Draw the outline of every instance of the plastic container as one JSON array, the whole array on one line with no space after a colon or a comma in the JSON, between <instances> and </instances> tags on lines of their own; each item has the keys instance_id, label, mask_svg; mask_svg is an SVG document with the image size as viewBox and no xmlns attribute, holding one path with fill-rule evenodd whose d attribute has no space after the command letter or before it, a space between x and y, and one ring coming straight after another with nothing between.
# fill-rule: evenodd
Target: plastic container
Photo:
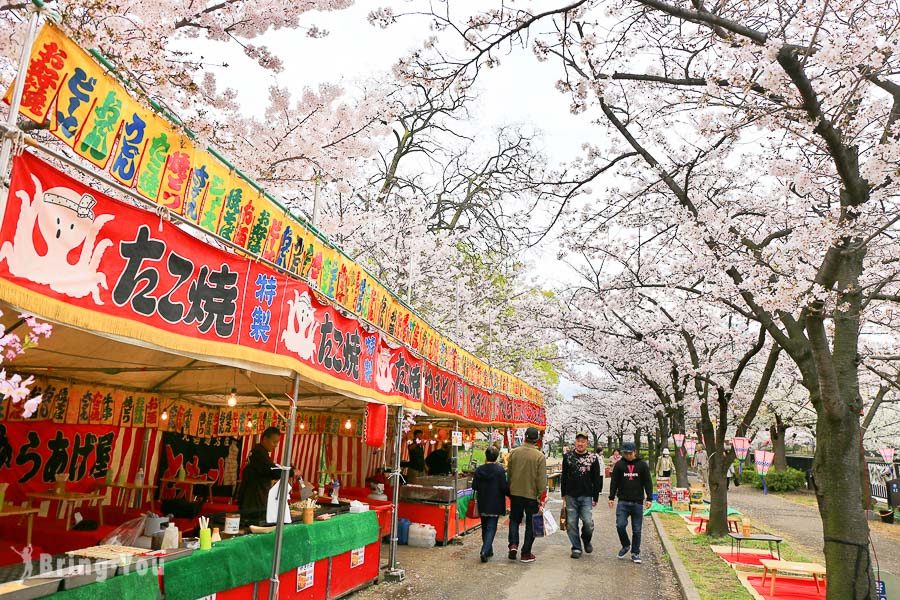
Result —
<instances>
[{"instance_id":1,"label":"plastic container","mask_svg":"<svg viewBox=\"0 0 900 600\"><path fill-rule=\"evenodd\" d=\"M409 528L409 534L408 545L414 547L431 548L435 546L436 542L436 530L432 525L416 523L412 523Z\"/></svg>"},{"instance_id":2,"label":"plastic container","mask_svg":"<svg viewBox=\"0 0 900 600\"><path fill-rule=\"evenodd\" d=\"M405 518L399 518L398 521L398 544L402 545L406 545L408 544L411 521Z\"/></svg>"},{"instance_id":3,"label":"plastic container","mask_svg":"<svg viewBox=\"0 0 900 600\"><path fill-rule=\"evenodd\" d=\"M161 547L163 549L177 549L179 546L179 531L174 523L169 523L167 528L164 531Z\"/></svg>"}]
</instances>

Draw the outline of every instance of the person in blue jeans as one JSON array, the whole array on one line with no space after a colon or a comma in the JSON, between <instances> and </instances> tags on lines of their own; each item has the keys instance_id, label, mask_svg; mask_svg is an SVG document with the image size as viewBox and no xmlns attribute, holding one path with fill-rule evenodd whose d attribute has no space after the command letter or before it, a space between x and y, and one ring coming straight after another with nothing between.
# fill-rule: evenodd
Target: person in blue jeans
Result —
<instances>
[{"instance_id":1,"label":"person in blue jeans","mask_svg":"<svg viewBox=\"0 0 900 600\"><path fill-rule=\"evenodd\" d=\"M588 451L588 436L584 433L577 433L574 450L564 455L560 480L561 492L566 508L567 533L571 544L571 558L576 559L581 558L582 552L590 553L594 550L591 542L594 528L592 510L597 504L602 488L602 480L600 462L596 454ZM581 530L579 533L579 523L581 523Z\"/></svg>"},{"instance_id":2,"label":"person in blue jeans","mask_svg":"<svg viewBox=\"0 0 900 600\"><path fill-rule=\"evenodd\" d=\"M480 558L483 563L493 556L493 542L497 529L499 518L506 513L506 500L509 490L505 469L496 462L499 456L499 451L495 446L490 446L485 451L486 463L480 466L475 470L472 487L476 495L475 500L477 504L481 523L482 545L480 552Z\"/></svg>"},{"instance_id":3,"label":"person in blue jeans","mask_svg":"<svg viewBox=\"0 0 900 600\"><path fill-rule=\"evenodd\" d=\"M621 545L618 555L619 559L625 559L630 552L633 563L642 564L640 551L643 514L644 508L650 508L652 495L652 480L648 464L636 456L635 445L629 442L622 446L622 457L614 466L611 477L609 497L609 507L612 508L617 497L616 516L616 526ZM632 528L632 538L630 541L627 532L627 522L630 517Z\"/></svg>"}]
</instances>

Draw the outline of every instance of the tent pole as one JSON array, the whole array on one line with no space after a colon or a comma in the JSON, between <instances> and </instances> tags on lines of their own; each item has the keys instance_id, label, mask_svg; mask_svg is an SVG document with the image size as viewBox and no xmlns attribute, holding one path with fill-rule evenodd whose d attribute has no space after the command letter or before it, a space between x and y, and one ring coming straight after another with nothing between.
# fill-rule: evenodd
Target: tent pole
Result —
<instances>
[{"instance_id":1,"label":"tent pole","mask_svg":"<svg viewBox=\"0 0 900 600\"><path fill-rule=\"evenodd\" d=\"M393 507L390 546L388 571L385 576L386 580L398 582L403 580L405 576L404 570L399 568L397 562L398 529L399 521L398 513L399 509L399 492L401 476L400 470L401 454L402 445L403 407L398 405L396 413L394 432L394 463L391 475L392 487L392 501Z\"/></svg>"},{"instance_id":2,"label":"tent pole","mask_svg":"<svg viewBox=\"0 0 900 600\"><path fill-rule=\"evenodd\" d=\"M31 53L37 34L41 5L36 4L31 16L26 36L23 44L19 62L19 67L10 101L10 106L7 118L8 132L19 133L17 125L18 114L24 90ZM0 149L0 175L5 183L7 177L7 170L13 147L15 135L11 133L7 133L3 138L2 145ZM5 210L5 199L0 212L0 218Z\"/></svg>"},{"instance_id":3,"label":"tent pole","mask_svg":"<svg viewBox=\"0 0 900 600\"><path fill-rule=\"evenodd\" d=\"M280 565L284 525L284 507L288 499L288 485L293 437L295 430L295 425L300 384L300 375L295 373L294 378L294 388L287 427L286 436L281 463L283 468L279 482L278 505L276 520L275 543L273 557L272 572L270 581L269 600L277 600L279 593L279 585Z\"/></svg>"}]
</instances>

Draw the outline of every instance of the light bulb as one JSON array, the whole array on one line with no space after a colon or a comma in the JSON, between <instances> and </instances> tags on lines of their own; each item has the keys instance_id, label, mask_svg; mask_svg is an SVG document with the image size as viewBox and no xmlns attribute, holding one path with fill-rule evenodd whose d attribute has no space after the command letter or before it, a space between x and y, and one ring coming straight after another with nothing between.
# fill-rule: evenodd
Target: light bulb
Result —
<instances>
[{"instance_id":1,"label":"light bulb","mask_svg":"<svg viewBox=\"0 0 900 600\"><path fill-rule=\"evenodd\" d=\"M164 410L161 414L160 416L161 420L165 421L168 420L168 414L167 410Z\"/></svg>"},{"instance_id":2,"label":"light bulb","mask_svg":"<svg viewBox=\"0 0 900 600\"><path fill-rule=\"evenodd\" d=\"M234 407L237 403L236 388L231 388L231 390L228 398L227 403L229 407Z\"/></svg>"},{"instance_id":3,"label":"light bulb","mask_svg":"<svg viewBox=\"0 0 900 600\"><path fill-rule=\"evenodd\" d=\"M352 428L352 424L350 419L348 418L345 423L344 427L349 430L350 429Z\"/></svg>"},{"instance_id":4,"label":"light bulb","mask_svg":"<svg viewBox=\"0 0 900 600\"><path fill-rule=\"evenodd\" d=\"M429 423L428 427L430 431L431 430L433 429L433 424Z\"/></svg>"},{"instance_id":5,"label":"light bulb","mask_svg":"<svg viewBox=\"0 0 900 600\"><path fill-rule=\"evenodd\" d=\"M300 424L300 429L305 429L305 424L306 423L302 422Z\"/></svg>"},{"instance_id":6,"label":"light bulb","mask_svg":"<svg viewBox=\"0 0 900 600\"><path fill-rule=\"evenodd\" d=\"M246 424L246 428L248 429L252 429L253 425L252 420L248 420Z\"/></svg>"}]
</instances>

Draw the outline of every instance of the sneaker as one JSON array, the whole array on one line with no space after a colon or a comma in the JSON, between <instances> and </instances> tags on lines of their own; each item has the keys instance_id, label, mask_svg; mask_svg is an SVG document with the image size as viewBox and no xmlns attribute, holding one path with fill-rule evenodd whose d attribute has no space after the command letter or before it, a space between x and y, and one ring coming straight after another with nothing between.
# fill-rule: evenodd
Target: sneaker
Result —
<instances>
[{"instance_id":1,"label":"sneaker","mask_svg":"<svg viewBox=\"0 0 900 600\"><path fill-rule=\"evenodd\" d=\"M516 560L517 558L517 547L510 547L509 550L508 556L509 560Z\"/></svg>"},{"instance_id":2,"label":"sneaker","mask_svg":"<svg viewBox=\"0 0 900 600\"><path fill-rule=\"evenodd\" d=\"M582 556L582 551L577 549L572 549L571 554L571 558L574 559L578 559Z\"/></svg>"},{"instance_id":3,"label":"sneaker","mask_svg":"<svg viewBox=\"0 0 900 600\"><path fill-rule=\"evenodd\" d=\"M593 547L591 543L589 542L585 542L584 545L584 552L589 554L593 552Z\"/></svg>"},{"instance_id":4,"label":"sneaker","mask_svg":"<svg viewBox=\"0 0 900 600\"><path fill-rule=\"evenodd\" d=\"M637 564L641 564L642 563L641 556L638 554L633 554L631 558L633 563Z\"/></svg>"},{"instance_id":5,"label":"sneaker","mask_svg":"<svg viewBox=\"0 0 900 600\"><path fill-rule=\"evenodd\" d=\"M618 559L625 559L630 549L630 546L626 546L621 548L617 555Z\"/></svg>"},{"instance_id":6,"label":"sneaker","mask_svg":"<svg viewBox=\"0 0 900 600\"><path fill-rule=\"evenodd\" d=\"M520 562L525 563L530 563L535 561L536 560L536 556L532 553L528 553L528 554L523 553L520 559Z\"/></svg>"}]
</instances>

